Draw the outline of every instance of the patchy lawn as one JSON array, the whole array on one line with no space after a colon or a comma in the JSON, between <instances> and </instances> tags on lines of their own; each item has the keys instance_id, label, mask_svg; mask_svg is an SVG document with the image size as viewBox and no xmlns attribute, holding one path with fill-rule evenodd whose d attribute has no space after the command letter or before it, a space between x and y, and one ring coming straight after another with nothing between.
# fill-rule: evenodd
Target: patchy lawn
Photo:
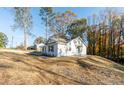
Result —
<instances>
[{"instance_id":1,"label":"patchy lawn","mask_svg":"<svg viewBox=\"0 0 124 93\"><path fill-rule=\"evenodd\" d=\"M124 84L124 66L117 64L111 61L101 57L96 56L92 56L74 57L58 57L60 58L55 57L49 58L40 56L36 56L32 55L28 52L16 50L0 50L0 84L45 84Z\"/></svg>"}]
</instances>

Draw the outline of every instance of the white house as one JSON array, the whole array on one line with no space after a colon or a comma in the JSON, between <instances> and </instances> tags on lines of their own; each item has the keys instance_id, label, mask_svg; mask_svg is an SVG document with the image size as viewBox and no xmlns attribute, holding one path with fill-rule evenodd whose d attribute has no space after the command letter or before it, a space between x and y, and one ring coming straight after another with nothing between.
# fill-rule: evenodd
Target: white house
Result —
<instances>
[{"instance_id":1,"label":"white house","mask_svg":"<svg viewBox=\"0 0 124 93\"><path fill-rule=\"evenodd\" d=\"M55 37L53 38L49 38L46 44L44 45L42 53L46 55L53 56L57 56L58 57L63 56L67 56L82 55L86 55L87 53L87 49L85 44L83 43L81 38L79 37L76 38L72 40L68 41L65 39Z\"/></svg>"},{"instance_id":2,"label":"white house","mask_svg":"<svg viewBox=\"0 0 124 93\"><path fill-rule=\"evenodd\" d=\"M45 45L44 43L39 43L41 44L35 44L36 50L38 51L42 51L42 50Z\"/></svg>"}]
</instances>

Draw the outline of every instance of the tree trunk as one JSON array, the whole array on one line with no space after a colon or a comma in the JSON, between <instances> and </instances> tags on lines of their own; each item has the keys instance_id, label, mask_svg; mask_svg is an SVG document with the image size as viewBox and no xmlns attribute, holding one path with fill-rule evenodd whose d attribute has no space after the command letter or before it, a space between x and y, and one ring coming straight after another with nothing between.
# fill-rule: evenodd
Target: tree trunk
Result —
<instances>
[{"instance_id":1,"label":"tree trunk","mask_svg":"<svg viewBox=\"0 0 124 93\"><path fill-rule=\"evenodd\" d=\"M95 55L95 42L96 44L95 39L95 29L93 29L93 55Z\"/></svg>"},{"instance_id":2,"label":"tree trunk","mask_svg":"<svg viewBox=\"0 0 124 93\"><path fill-rule=\"evenodd\" d=\"M46 17L46 41L48 39L48 35L47 37L48 31L47 32L48 28L47 30L48 24L48 17Z\"/></svg>"},{"instance_id":3,"label":"tree trunk","mask_svg":"<svg viewBox=\"0 0 124 93\"><path fill-rule=\"evenodd\" d=\"M99 37L98 43L99 41L99 56L101 56L101 29L100 29L98 35L99 33L98 39Z\"/></svg>"},{"instance_id":4,"label":"tree trunk","mask_svg":"<svg viewBox=\"0 0 124 93\"><path fill-rule=\"evenodd\" d=\"M106 51L106 29L105 31L105 38L104 47L105 51L104 49L105 54L104 57L108 57L105 55L107 54Z\"/></svg>"},{"instance_id":5,"label":"tree trunk","mask_svg":"<svg viewBox=\"0 0 124 93\"><path fill-rule=\"evenodd\" d=\"M119 37L117 50L117 57L119 63L120 56L119 58L120 54L120 43L121 35L122 27L122 23L121 25L121 29L119 33Z\"/></svg>"},{"instance_id":6,"label":"tree trunk","mask_svg":"<svg viewBox=\"0 0 124 93\"><path fill-rule=\"evenodd\" d=\"M114 60L115 58L115 30L114 32L113 35L114 33L113 38L113 50L112 53L113 51L112 56Z\"/></svg>"},{"instance_id":7,"label":"tree trunk","mask_svg":"<svg viewBox=\"0 0 124 93\"><path fill-rule=\"evenodd\" d=\"M109 47L108 52L108 58L111 58L112 56L112 27L110 27L109 34L109 45L108 49Z\"/></svg>"},{"instance_id":8,"label":"tree trunk","mask_svg":"<svg viewBox=\"0 0 124 93\"><path fill-rule=\"evenodd\" d=\"M24 32L24 50L27 50L27 33L25 29Z\"/></svg>"}]
</instances>

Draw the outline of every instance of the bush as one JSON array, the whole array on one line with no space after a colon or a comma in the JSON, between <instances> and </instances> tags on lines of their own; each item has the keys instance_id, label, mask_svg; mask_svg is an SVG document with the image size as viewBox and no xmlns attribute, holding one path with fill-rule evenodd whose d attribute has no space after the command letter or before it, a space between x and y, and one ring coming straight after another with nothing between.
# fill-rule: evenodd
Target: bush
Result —
<instances>
[{"instance_id":1,"label":"bush","mask_svg":"<svg viewBox=\"0 0 124 93\"><path fill-rule=\"evenodd\" d=\"M5 48L8 42L8 38L7 37L4 33L0 32L0 48Z\"/></svg>"}]
</instances>

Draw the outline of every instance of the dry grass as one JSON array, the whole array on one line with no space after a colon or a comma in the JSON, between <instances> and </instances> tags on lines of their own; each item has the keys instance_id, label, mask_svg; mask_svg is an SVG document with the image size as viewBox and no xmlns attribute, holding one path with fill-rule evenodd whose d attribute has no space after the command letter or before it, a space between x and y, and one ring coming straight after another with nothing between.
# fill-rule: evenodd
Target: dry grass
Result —
<instances>
[{"instance_id":1,"label":"dry grass","mask_svg":"<svg viewBox=\"0 0 124 93\"><path fill-rule=\"evenodd\" d=\"M101 57L95 56L75 57L63 57L57 58L55 57L51 58L47 58L39 56L35 56L28 54L29 53L24 51L8 50L0 50L0 84L45 84L124 84L124 66L117 64L111 61Z\"/></svg>"}]
</instances>

